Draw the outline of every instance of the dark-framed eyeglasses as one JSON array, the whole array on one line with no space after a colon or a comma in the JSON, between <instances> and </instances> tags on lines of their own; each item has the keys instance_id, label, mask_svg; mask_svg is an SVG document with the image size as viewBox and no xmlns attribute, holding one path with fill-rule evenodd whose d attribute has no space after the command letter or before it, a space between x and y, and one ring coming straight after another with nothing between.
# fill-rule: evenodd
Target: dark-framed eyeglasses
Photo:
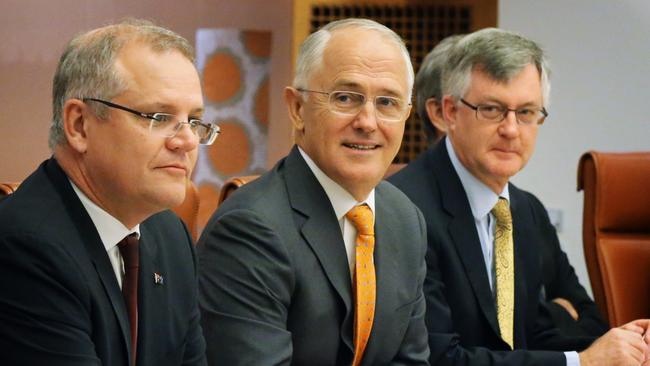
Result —
<instances>
[{"instance_id":1,"label":"dark-framed eyeglasses","mask_svg":"<svg viewBox=\"0 0 650 366\"><path fill-rule=\"evenodd\" d=\"M541 125L549 114L544 108L528 108L510 109L501 105L493 104L484 104L474 105L460 97L460 101L469 108L474 110L476 114L476 118L498 123L504 120L509 112L514 112L518 123L524 125Z\"/></svg>"},{"instance_id":2,"label":"dark-framed eyeglasses","mask_svg":"<svg viewBox=\"0 0 650 366\"><path fill-rule=\"evenodd\" d=\"M358 114L366 103L368 99L366 95L357 92L338 90L330 92L319 91L297 88L299 92L307 92L327 95L329 110L334 113L346 116L353 116ZM411 104L399 98L388 96L375 96L373 100L374 109L377 120L388 123L394 123L399 122L404 119L408 113Z\"/></svg>"},{"instance_id":3,"label":"dark-framed eyeglasses","mask_svg":"<svg viewBox=\"0 0 650 366\"><path fill-rule=\"evenodd\" d=\"M149 129L150 133L167 138L175 136L185 123L187 124L192 132L199 137L199 143L203 145L211 145L216 139L220 132L219 126L214 123L207 123L200 119L191 118L187 121L181 121L179 117L173 114L165 113L145 113L111 102L95 98L81 98L85 102L92 101L100 103L109 107L125 111L145 119L149 120Z\"/></svg>"}]
</instances>

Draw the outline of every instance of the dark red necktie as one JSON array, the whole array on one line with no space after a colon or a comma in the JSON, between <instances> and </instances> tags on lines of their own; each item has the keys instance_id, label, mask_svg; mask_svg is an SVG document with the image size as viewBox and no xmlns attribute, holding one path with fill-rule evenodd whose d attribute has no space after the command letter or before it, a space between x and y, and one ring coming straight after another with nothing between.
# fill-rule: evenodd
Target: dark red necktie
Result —
<instances>
[{"instance_id":1,"label":"dark red necktie","mask_svg":"<svg viewBox=\"0 0 650 366\"><path fill-rule=\"evenodd\" d=\"M125 273L122 285L122 291L128 311L131 333L132 365L135 365L137 347L138 327L138 286L139 264L139 242L137 234L133 233L123 239L118 245L121 254L124 262L124 269Z\"/></svg>"}]
</instances>

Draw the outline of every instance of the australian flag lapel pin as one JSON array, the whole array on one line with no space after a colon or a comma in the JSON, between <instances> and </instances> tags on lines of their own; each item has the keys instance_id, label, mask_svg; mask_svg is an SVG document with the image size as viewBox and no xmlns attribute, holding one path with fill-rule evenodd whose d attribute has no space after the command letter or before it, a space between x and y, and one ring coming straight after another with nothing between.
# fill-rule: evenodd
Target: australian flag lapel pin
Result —
<instances>
[{"instance_id":1,"label":"australian flag lapel pin","mask_svg":"<svg viewBox=\"0 0 650 366\"><path fill-rule=\"evenodd\" d=\"M154 279L154 283L157 285L164 285L164 280L163 276L159 273L158 272L154 272L153 275Z\"/></svg>"}]
</instances>

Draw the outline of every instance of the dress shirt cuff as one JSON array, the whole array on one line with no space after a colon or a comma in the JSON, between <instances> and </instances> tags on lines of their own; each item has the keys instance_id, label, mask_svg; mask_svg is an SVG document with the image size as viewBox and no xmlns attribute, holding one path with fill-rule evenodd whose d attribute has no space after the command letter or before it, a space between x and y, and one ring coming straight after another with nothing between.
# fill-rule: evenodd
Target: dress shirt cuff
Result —
<instances>
[{"instance_id":1,"label":"dress shirt cuff","mask_svg":"<svg viewBox=\"0 0 650 366\"><path fill-rule=\"evenodd\" d=\"M566 352L564 353L567 361L567 366L580 366L580 361L579 356L577 352Z\"/></svg>"}]
</instances>

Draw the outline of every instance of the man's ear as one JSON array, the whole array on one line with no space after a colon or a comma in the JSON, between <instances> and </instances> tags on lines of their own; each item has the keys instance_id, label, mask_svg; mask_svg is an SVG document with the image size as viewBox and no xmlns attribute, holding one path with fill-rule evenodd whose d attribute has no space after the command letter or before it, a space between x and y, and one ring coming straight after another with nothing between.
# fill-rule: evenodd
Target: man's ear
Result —
<instances>
[{"instance_id":1,"label":"man's ear","mask_svg":"<svg viewBox=\"0 0 650 366\"><path fill-rule=\"evenodd\" d=\"M444 95L442 103L442 108L443 122L446 127L446 131L454 130L455 126L457 117L458 107L456 102L454 98L450 95Z\"/></svg>"},{"instance_id":2,"label":"man's ear","mask_svg":"<svg viewBox=\"0 0 650 366\"><path fill-rule=\"evenodd\" d=\"M286 87L284 91L284 96L285 102L287 106L292 125L293 125L294 131L302 132L304 129L304 122L302 117L304 105L303 104L304 102L302 97L301 92L292 87Z\"/></svg>"},{"instance_id":3,"label":"man's ear","mask_svg":"<svg viewBox=\"0 0 650 366\"><path fill-rule=\"evenodd\" d=\"M82 101L78 99L68 99L63 106L63 128L67 143L72 149L81 154L85 153L87 149L87 134L88 110L86 104Z\"/></svg>"},{"instance_id":4,"label":"man's ear","mask_svg":"<svg viewBox=\"0 0 650 366\"><path fill-rule=\"evenodd\" d=\"M426 100L425 108L428 116L434 128L442 133L446 133L446 125L444 121L443 113L441 104L433 97Z\"/></svg>"}]
</instances>

